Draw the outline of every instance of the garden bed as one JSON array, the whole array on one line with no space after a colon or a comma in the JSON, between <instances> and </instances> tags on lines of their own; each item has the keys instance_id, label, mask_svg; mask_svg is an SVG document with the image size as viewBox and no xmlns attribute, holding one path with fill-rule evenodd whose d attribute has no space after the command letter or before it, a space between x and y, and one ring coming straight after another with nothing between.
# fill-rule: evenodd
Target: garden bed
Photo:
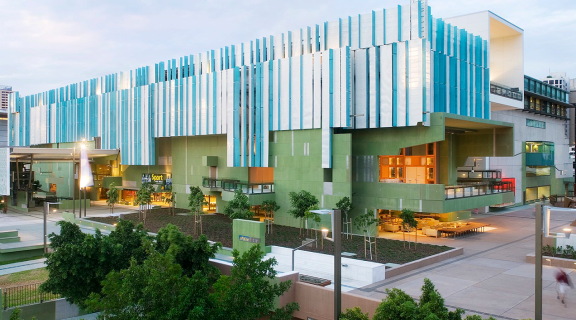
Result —
<instances>
[{"instance_id":1,"label":"garden bed","mask_svg":"<svg viewBox=\"0 0 576 320\"><path fill-rule=\"evenodd\" d=\"M374 261L382 263L388 263L403 264L440 253L454 249L450 247L418 243L415 250L413 242L409 250L407 243L405 249L403 241L377 238L377 256L373 253ZM203 226L203 233L207 235L209 240L220 242L226 247L232 247L232 221L226 216L219 214L208 214L202 216ZM272 245L293 248L302 245L302 241L308 238L316 238L312 230L306 237L306 230L302 230L302 236L298 228L275 225L272 234L266 234L266 245ZM172 216L160 211L153 211L147 215L146 228L152 232L156 232L161 228L170 223L176 225L186 234L193 235L193 216L180 215ZM360 236L353 236L348 239L344 236L342 242L342 252L355 253L357 258L370 261L368 253L368 259L364 259L364 238ZM324 249L321 249L321 244L304 247L303 250L328 254L333 254L334 246L332 242L324 240ZM110 224L117 223L117 217L94 217L89 220ZM137 213L123 216L134 222L139 222ZM318 232L318 241L321 242L321 234Z\"/></svg>"}]
</instances>

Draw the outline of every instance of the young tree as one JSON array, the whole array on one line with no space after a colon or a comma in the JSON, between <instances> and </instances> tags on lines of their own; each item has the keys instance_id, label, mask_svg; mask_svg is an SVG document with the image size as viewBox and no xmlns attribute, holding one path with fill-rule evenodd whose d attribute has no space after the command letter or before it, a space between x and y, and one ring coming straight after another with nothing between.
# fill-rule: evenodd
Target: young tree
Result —
<instances>
[{"instance_id":1,"label":"young tree","mask_svg":"<svg viewBox=\"0 0 576 320\"><path fill-rule=\"evenodd\" d=\"M243 193L241 189L237 189L234 194L234 198L229 202L224 211L224 213L232 219L250 219L253 217L253 213L250 210L251 206L249 202L248 196Z\"/></svg>"},{"instance_id":2,"label":"young tree","mask_svg":"<svg viewBox=\"0 0 576 320\"><path fill-rule=\"evenodd\" d=\"M350 225L350 221L348 217L348 213L354 208L351 201L349 197L344 197L336 203L336 207L343 213L342 217L344 218L344 225L346 226L346 230L345 232L347 236L350 234L350 229L349 231Z\"/></svg>"},{"instance_id":3,"label":"young tree","mask_svg":"<svg viewBox=\"0 0 576 320\"><path fill-rule=\"evenodd\" d=\"M366 243L370 244L369 245L370 258L372 259L372 245L373 243L371 238L373 233L375 233L374 226L377 225L378 221L374 216L372 210L368 210L368 212L359 216L354 219L354 223L358 229L362 231L364 237L365 257L366 259L367 255ZM376 243L374 240L375 248L376 252ZM366 236L368 238L366 241ZM377 251L376 256L377 258Z\"/></svg>"},{"instance_id":4,"label":"young tree","mask_svg":"<svg viewBox=\"0 0 576 320\"><path fill-rule=\"evenodd\" d=\"M176 193L171 190L165 191L166 195L164 197L164 201L167 205L168 203L170 215L174 216L175 214L175 209L174 211Z\"/></svg>"},{"instance_id":5,"label":"young tree","mask_svg":"<svg viewBox=\"0 0 576 320\"><path fill-rule=\"evenodd\" d=\"M405 231L406 231L410 232L412 228L416 228L417 226L417 221L415 220L414 211L407 209L403 209L399 217L402 219L402 226L403 232L404 248L405 246ZM416 232L416 238L417 236L417 230ZM409 249L410 247L410 242L409 244Z\"/></svg>"},{"instance_id":6,"label":"young tree","mask_svg":"<svg viewBox=\"0 0 576 320\"><path fill-rule=\"evenodd\" d=\"M154 191L154 187L150 182L145 182L141 184L141 188L137 191L136 195L135 204L140 206L140 210L139 212L143 212L143 220L145 226L146 222L146 219L152 199L152 194ZM142 211L142 206L144 206L144 210Z\"/></svg>"},{"instance_id":7,"label":"young tree","mask_svg":"<svg viewBox=\"0 0 576 320\"><path fill-rule=\"evenodd\" d=\"M91 293L98 293L101 289L101 282L110 271L128 268L131 257L140 263L148 256L142 248L142 243L151 239L140 224L134 230L134 224L126 220L119 220L116 228L109 236L103 235L97 229L94 235L82 233L78 225L63 221L56 222L61 227L60 236L53 233L49 235L51 243L50 247L55 251L46 255L46 267L49 273L48 280L40 286L40 290L62 295L69 302L85 307L85 301Z\"/></svg>"},{"instance_id":8,"label":"young tree","mask_svg":"<svg viewBox=\"0 0 576 320\"><path fill-rule=\"evenodd\" d=\"M272 226L275 212L280 209L280 206L273 200L264 200L262 203L261 207L264 212L265 212L267 221L268 231L269 234L272 233Z\"/></svg>"},{"instance_id":9,"label":"young tree","mask_svg":"<svg viewBox=\"0 0 576 320\"><path fill-rule=\"evenodd\" d=\"M300 235L302 234L302 230L303 220L306 216L306 212L310 210L319 203L318 199L308 191L303 190L297 193L295 192L290 192L289 195L291 206L289 213L295 218L300 220Z\"/></svg>"},{"instance_id":10,"label":"young tree","mask_svg":"<svg viewBox=\"0 0 576 320\"><path fill-rule=\"evenodd\" d=\"M190 193L188 197L189 202L189 206L194 217L194 235L196 236L202 233L202 226L201 215L203 206L207 204L207 202L202 191L200 187L196 186L190 186Z\"/></svg>"},{"instance_id":11,"label":"young tree","mask_svg":"<svg viewBox=\"0 0 576 320\"><path fill-rule=\"evenodd\" d=\"M278 283L273 283L272 279L276 278L277 272L274 267L277 263L275 258L263 260L265 253L261 250L259 245L254 245L251 249L240 255L238 251L234 249L234 264L232 269L231 276L221 276L214 286L214 292L212 295L216 300L216 310L215 319L259 319L269 314L274 304L274 300L278 297L287 292L291 285L291 281L287 281ZM297 309L297 304L291 303L286 307L276 310L274 314L282 314L286 312L286 309Z\"/></svg>"},{"instance_id":12,"label":"young tree","mask_svg":"<svg viewBox=\"0 0 576 320\"><path fill-rule=\"evenodd\" d=\"M360 307L355 307L352 309L346 309L346 312L341 313L341 315L340 320L370 320L368 313L362 313Z\"/></svg>"},{"instance_id":13,"label":"young tree","mask_svg":"<svg viewBox=\"0 0 576 320\"><path fill-rule=\"evenodd\" d=\"M110 212L113 213L113 210L116 203L118 203L119 197L119 192L117 188L116 187L114 182L113 182L109 185L109 189L106 193L108 197L106 201L110 209Z\"/></svg>"}]
</instances>

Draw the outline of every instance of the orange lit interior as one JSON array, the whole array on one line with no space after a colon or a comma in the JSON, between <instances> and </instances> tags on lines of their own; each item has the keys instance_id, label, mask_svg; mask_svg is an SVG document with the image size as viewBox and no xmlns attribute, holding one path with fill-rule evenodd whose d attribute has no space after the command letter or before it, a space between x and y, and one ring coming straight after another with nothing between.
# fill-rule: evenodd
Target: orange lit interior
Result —
<instances>
[{"instance_id":1,"label":"orange lit interior","mask_svg":"<svg viewBox=\"0 0 576 320\"><path fill-rule=\"evenodd\" d=\"M436 154L436 143L428 144L401 149L400 155L388 156L379 156L380 166L380 181L385 182L395 182L419 184L435 184L437 179L436 164L437 155Z\"/></svg>"}]
</instances>

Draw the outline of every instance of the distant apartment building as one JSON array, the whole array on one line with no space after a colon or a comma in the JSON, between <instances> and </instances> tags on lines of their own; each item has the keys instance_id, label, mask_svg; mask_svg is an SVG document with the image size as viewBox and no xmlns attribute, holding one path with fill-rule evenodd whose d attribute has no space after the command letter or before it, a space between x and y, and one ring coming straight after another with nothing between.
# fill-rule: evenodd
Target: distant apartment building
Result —
<instances>
[{"instance_id":1,"label":"distant apartment building","mask_svg":"<svg viewBox=\"0 0 576 320\"><path fill-rule=\"evenodd\" d=\"M550 73L546 78L542 79L542 82L556 87L561 89L565 91L569 91L570 85L570 80L565 72L550 72Z\"/></svg>"},{"instance_id":2,"label":"distant apartment building","mask_svg":"<svg viewBox=\"0 0 576 320\"><path fill-rule=\"evenodd\" d=\"M8 124L8 116L9 98L12 91L12 87L3 85L0 85L0 147L4 147L8 146L7 132Z\"/></svg>"}]
</instances>

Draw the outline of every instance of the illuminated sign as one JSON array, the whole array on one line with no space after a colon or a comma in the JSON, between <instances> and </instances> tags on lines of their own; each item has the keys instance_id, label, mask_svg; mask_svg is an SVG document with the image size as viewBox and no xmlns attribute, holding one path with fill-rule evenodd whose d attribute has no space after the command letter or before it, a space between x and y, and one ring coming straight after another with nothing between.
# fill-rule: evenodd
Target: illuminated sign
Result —
<instances>
[{"instance_id":1,"label":"illuminated sign","mask_svg":"<svg viewBox=\"0 0 576 320\"><path fill-rule=\"evenodd\" d=\"M260 238L255 238L247 236L241 235L239 235L239 240L245 242L256 243L260 243Z\"/></svg>"},{"instance_id":2,"label":"illuminated sign","mask_svg":"<svg viewBox=\"0 0 576 320\"><path fill-rule=\"evenodd\" d=\"M543 129L546 129L546 124L545 122L531 119L526 119L526 126Z\"/></svg>"},{"instance_id":3,"label":"illuminated sign","mask_svg":"<svg viewBox=\"0 0 576 320\"><path fill-rule=\"evenodd\" d=\"M142 183L149 182L147 183L160 184L164 184L166 181L167 185L172 183L171 177L167 174L159 174L143 173L142 176Z\"/></svg>"}]
</instances>

